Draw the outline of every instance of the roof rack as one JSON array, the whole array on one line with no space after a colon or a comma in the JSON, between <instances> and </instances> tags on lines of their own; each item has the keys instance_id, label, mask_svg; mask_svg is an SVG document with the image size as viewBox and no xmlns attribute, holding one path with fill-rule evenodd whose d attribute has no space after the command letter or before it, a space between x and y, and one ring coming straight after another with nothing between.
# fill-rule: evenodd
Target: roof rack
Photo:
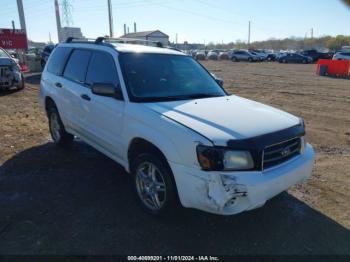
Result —
<instances>
[{"instance_id":1,"label":"roof rack","mask_svg":"<svg viewBox=\"0 0 350 262\"><path fill-rule=\"evenodd\" d=\"M65 42L66 43L71 43L73 42L78 43L76 42L81 43L85 43L90 42L88 43L93 43L97 40L96 39L90 38L80 38L72 37L68 37Z\"/></svg>"},{"instance_id":2,"label":"roof rack","mask_svg":"<svg viewBox=\"0 0 350 262\"><path fill-rule=\"evenodd\" d=\"M68 37L66 41L66 43L92 43L96 44L107 43L123 43L134 44L149 45L159 47L164 47L162 43L160 42L155 41L138 39L130 38L117 38L103 37L99 37L95 39L91 38L80 38Z\"/></svg>"}]
</instances>

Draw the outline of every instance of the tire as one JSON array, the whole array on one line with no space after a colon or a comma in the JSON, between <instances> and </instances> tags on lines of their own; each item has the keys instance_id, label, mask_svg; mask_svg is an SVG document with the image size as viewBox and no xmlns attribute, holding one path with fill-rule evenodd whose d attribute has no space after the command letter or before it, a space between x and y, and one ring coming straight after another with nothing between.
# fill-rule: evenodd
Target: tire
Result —
<instances>
[{"instance_id":1,"label":"tire","mask_svg":"<svg viewBox=\"0 0 350 262\"><path fill-rule=\"evenodd\" d=\"M132 162L131 172L133 177L135 193L138 202L145 211L151 215L160 216L168 215L179 207L179 202L174 179L170 168L166 160L155 153L151 152L149 153L143 153L137 156Z\"/></svg>"},{"instance_id":2,"label":"tire","mask_svg":"<svg viewBox=\"0 0 350 262\"><path fill-rule=\"evenodd\" d=\"M71 144L74 138L74 136L66 132L66 131L59 115L58 111L56 107L52 105L47 109L47 113L49 121L49 128L52 139L56 145L66 148L67 147Z\"/></svg>"},{"instance_id":3,"label":"tire","mask_svg":"<svg viewBox=\"0 0 350 262\"><path fill-rule=\"evenodd\" d=\"M248 59L248 62L253 62L253 60L250 56Z\"/></svg>"},{"instance_id":4,"label":"tire","mask_svg":"<svg viewBox=\"0 0 350 262\"><path fill-rule=\"evenodd\" d=\"M305 60L302 61L303 64L307 64L307 61Z\"/></svg>"},{"instance_id":5,"label":"tire","mask_svg":"<svg viewBox=\"0 0 350 262\"><path fill-rule=\"evenodd\" d=\"M283 63L287 64L288 63L287 60L283 59L282 62Z\"/></svg>"},{"instance_id":6,"label":"tire","mask_svg":"<svg viewBox=\"0 0 350 262\"><path fill-rule=\"evenodd\" d=\"M232 62L238 62L240 61L236 58L238 57L232 57L231 61L232 59Z\"/></svg>"},{"instance_id":7,"label":"tire","mask_svg":"<svg viewBox=\"0 0 350 262\"><path fill-rule=\"evenodd\" d=\"M17 90L21 90L25 88L25 81L23 75L21 75L21 81L19 85L17 86Z\"/></svg>"}]
</instances>

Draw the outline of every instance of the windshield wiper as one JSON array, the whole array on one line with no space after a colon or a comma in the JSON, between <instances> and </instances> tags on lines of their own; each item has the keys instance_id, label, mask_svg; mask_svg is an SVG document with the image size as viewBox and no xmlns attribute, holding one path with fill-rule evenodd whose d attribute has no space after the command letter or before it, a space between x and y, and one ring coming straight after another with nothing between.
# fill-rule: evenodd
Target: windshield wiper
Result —
<instances>
[{"instance_id":1,"label":"windshield wiper","mask_svg":"<svg viewBox=\"0 0 350 262\"><path fill-rule=\"evenodd\" d=\"M224 96L224 95L216 93L200 93L196 94L187 95L179 96L173 96L153 97L139 97L135 99L138 102L160 102L171 101L186 100L203 98L218 97Z\"/></svg>"},{"instance_id":2,"label":"windshield wiper","mask_svg":"<svg viewBox=\"0 0 350 262\"><path fill-rule=\"evenodd\" d=\"M224 96L224 95L216 93L201 93L197 94L194 94L186 96L186 98L194 99L203 98L218 97Z\"/></svg>"}]
</instances>

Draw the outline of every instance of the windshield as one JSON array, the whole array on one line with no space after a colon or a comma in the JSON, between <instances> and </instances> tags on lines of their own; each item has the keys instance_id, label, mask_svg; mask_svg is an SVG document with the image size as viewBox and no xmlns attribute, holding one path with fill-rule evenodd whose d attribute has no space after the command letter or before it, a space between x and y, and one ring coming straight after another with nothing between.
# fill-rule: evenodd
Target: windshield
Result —
<instances>
[{"instance_id":1,"label":"windshield","mask_svg":"<svg viewBox=\"0 0 350 262\"><path fill-rule=\"evenodd\" d=\"M9 56L4 50L0 49L0 58L9 58Z\"/></svg>"},{"instance_id":2,"label":"windshield","mask_svg":"<svg viewBox=\"0 0 350 262\"><path fill-rule=\"evenodd\" d=\"M128 53L120 54L120 61L124 78L128 92L131 101L138 102L166 101L173 100L179 100L223 96L227 95L210 74L199 64L191 57L181 55Z\"/></svg>"}]
</instances>

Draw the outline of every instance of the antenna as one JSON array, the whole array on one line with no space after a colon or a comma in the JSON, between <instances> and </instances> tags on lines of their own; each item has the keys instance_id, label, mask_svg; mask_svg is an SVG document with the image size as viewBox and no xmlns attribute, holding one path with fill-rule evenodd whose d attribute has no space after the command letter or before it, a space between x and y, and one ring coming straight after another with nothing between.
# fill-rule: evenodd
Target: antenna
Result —
<instances>
[{"instance_id":1,"label":"antenna","mask_svg":"<svg viewBox=\"0 0 350 262\"><path fill-rule=\"evenodd\" d=\"M72 6L70 2L70 0L63 0L61 1L62 11L62 17L63 15L62 21L64 25L68 27L72 25L73 24L72 13L71 11L73 7Z\"/></svg>"}]
</instances>

